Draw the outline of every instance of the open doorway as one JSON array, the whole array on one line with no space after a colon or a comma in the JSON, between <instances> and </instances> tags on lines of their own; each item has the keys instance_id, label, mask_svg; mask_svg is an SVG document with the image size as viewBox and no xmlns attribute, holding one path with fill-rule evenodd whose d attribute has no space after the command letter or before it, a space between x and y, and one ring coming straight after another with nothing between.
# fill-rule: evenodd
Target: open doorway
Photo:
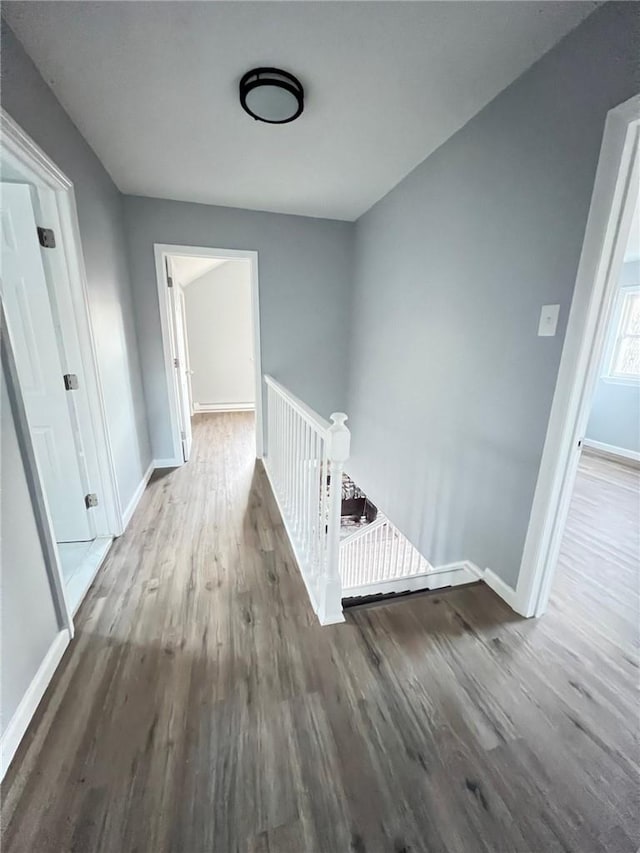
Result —
<instances>
[{"instance_id":1,"label":"open doorway","mask_svg":"<svg viewBox=\"0 0 640 853\"><path fill-rule=\"evenodd\" d=\"M52 587L67 626L73 635L72 618L92 582L114 536L122 532L122 521L103 407L88 308L72 186L53 163L3 111L0 150L0 248L1 252L0 293L2 307L3 367L22 440L28 448L30 488L35 501Z\"/></svg>"},{"instance_id":2,"label":"open doorway","mask_svg":"<svg viewBox=\"0 0 640 853\"><path fill-rule=\"evenodd\" d=\"M546 610L567 539L576 535L575 503L581 499L594 504L594 495L587 482L589 475L597 481L596 488L604 489L603 482L620 470L611 468L603 475L603 459L596 463L594 451L610 458L613 445L603 448L596 431L603 423L602 412L596 412L601 384L624 384L633 388L638 381L640 308L632 282L638 236L638 190L640 179L640 94L608 112L561 361L518 582L512 601L516 610L526 616L541 616ZM635 462L634 441L624 440L632 449L617 448L612 464L631 468ZM638 518L632 507L629 511L632 529L627 532L630 537L637 536ZM583 534L594 533L593 518L582 516ZM632 569L637 590L638 558L634 550ZM605 417L609 422L620 421L609 404ZM611 508L602 505L598 517L601 522ZM632 404L629 413L630 424L637 417ZM635 481L635 471L629 470L630 482ZM634 487L631 501L638 495Z\"/></svg>"},{"instance_id":3,"label":"open doorway","mask_svg":"<svg viewBox=\"0 0 640 853\"><path fill-rule=\"evenodd\" d=\"M572 613L582 615L593 631L605 636L621 650L634 648L638 638L640 571L640 191L635 187L635 211L622 262L612 272L615 290L589 414L551 592L551 605L556 611L569 608ZM634 197L630 193L626 204L634 205Z\"/></svg>"},{"instance_id":4,"label":"open doorway","mask_svg":"<svg viewBox=\"0 0 640 853\"><path fill-rule=\"evenodd\" d=\"M255 411L256 437L256 456L262 456L261 368L260 362L257 253L206 248L155 245L163 338L174 449L173 465L182 465L190 459L192 440L192 419L200 415L224 412Z\"/></svg>"}]
</instances>

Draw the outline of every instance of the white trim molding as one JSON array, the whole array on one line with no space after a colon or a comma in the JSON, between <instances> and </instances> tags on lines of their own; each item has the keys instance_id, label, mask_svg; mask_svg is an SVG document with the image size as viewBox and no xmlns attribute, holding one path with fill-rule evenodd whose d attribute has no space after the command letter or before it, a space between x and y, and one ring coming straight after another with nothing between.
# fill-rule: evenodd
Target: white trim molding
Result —
<instances>
[{"instance_id":1,"label":"white trim molding","mask_svg":"<svg viewBox=\"0 0 640 853\"><path fill-rule=\"evenodd\" d=\"M164 359L164 366L172 440L173 459L181 460L171 464L184 465L179 410L179 398L174 360L170 301L165 260L168 256L201 257L230 260L248 260L250 264L252 303L252 321L254 340L255 400L256 422L256 457L262 459L264 443L262 401L262 377L260 331L258 252L250 250L234 250L209 247L189 246L155 243L154 248L158 301L161 323L161 336Z\"/></svg>"},{"instance_id":2,"label":"white trim molding","mask_svg":"<svg viewBox=\"0 0 640 853\"><path fill-rule=\"evenodd\" d=\"M344 588L342 592L343 600L378 595L402 594L407 592L430 591L458 586L476 582L481 579L482 573L475 565L467 561L456 563L446 564L418 574L385 580L350 588Z\"/></svg>"},{"instance_id":3,"label":"white trim molding","mask_svg":"<svg viewBox=\"0 0 640 853\"><path fill-rule=\"evenodd\" d=\"M70 642L70 635L68 629L63 629L55 637L29 686L25 692L2 737L0 744L0 780L5 777L6 772L55 672Z\"/></svg>"},{"instance_id":4,"label":"white trim molding","mask_svg":"<svg viewBox=\"0 0 640 853\"><path fill-rule=\"evenodd\" d=\"M194 414L203 413L230 412L253 411L256 407L254 402L208 403L193 403Z\"/></svg>"},{"instance_id":5,"label":"white trim molding","mask_svg":"<svg viewBox=\"0 0 640 853\"><path fill-rule=\"evenodd\" d=\"M579 460L581 441L584 435L595 388L599 375L609 322L618 287L618 276L630 231L640 167L638 152L640 117L640 94L608 112L566 334L524 547L516 591L515 610L525 616L542 615L547 606Z\"/></svg>"},{"instance_id":6,"label":"white trim molding","mask_svg":"<svg viewBox=\"0 0 640 853\"><path fill-rule=\"evenodd\" d=\"M601 454L612 457L616 457L634 461L640 463L640 452L626 449L605 443L586 438L583 441L583 446L591 449Z\"/></svg>"},{"instance_id":7,"label":"white trim molding","mask_svg":"<svg viewBox=\"0 0 640 853\"><path fill-rule=\"evenodd\" d=\"M153 460L149 465L139 484L123 512L123 525L125 531L141 499L155 468L155 464Z\"/></svg>"}]
</instances>

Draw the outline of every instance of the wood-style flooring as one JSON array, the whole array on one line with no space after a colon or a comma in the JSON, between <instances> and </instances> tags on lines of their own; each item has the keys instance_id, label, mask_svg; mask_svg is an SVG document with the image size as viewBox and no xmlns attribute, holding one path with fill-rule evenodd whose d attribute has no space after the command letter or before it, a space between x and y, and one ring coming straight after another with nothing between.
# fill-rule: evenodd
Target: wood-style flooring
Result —
<instances>
[{"instance_id":1,"label":"wood-style flooring","mask_svg":"<svg viewBox=\"0 0 640 853\"><path fill-rule=\"evenodd\" d=\"M638 649L638 472L589 457L581 467L559 571L548 615L537 621L518 618L483 584L348 611L346 624L322 628L315 621L261 467L253 459L253 419L249 413L197 416L192 461L181 469L155 474L125 535L116 542L78 615L77 633L10 769L3 787L3 853L439 853L443 851L506 853L636 853L639 844Z\"/></svg>"}]
</instances>

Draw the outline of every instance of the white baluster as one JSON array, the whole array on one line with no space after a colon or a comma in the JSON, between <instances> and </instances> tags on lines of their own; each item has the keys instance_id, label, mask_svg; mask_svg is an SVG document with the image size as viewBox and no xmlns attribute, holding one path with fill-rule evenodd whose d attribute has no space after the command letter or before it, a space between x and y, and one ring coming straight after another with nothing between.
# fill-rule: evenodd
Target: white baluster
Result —
<instances>
[{"instance_id":1,"label":"white baluster","mask_svg":"<svg viewBox=\"0 0 640 853\"><path fill-rule=\"evenodd\" d=\"M331 417L332 424L328 431L328 447L325 456L331 462L331 481L328 504L326 546L323 575L321 584L318 616L321 624L343 621L341 598L341 581L339 573L339 547L342 477L345 463L349 457L350 445L350 432L345 423L347 416L343 413L333 413ZM327 489L323 484L323 493Z\"/></svg>"},{"instance_id":2,"label":"white baluster","mask_svg":"<svg viewBox=\"0 0 640 853\"><path fill-rule=\"evenodd\" d=\"M310 549L311 523L311 516L309 508L310 504L310 485L311 473L310 469L311 447L311 431L309 425L305 423L304 429L303 456L303 463L304 467L303 478L303 517L304 521L303 526L304 533L302 546L305 557L308 561Z\"/></svg>"},{"instance_id":3,"label":"white baluster","mask_svg":"<svg viewBox=\"0 0 640 853\"><path fill-rule=\"evenodd\" d=\"M303 423L302 418L296 417L295 451L296 463L295 494L295 528L300 542L303 537L302 495L303 475L303 466L302 439Z\"/></svg>"}]
</instances>

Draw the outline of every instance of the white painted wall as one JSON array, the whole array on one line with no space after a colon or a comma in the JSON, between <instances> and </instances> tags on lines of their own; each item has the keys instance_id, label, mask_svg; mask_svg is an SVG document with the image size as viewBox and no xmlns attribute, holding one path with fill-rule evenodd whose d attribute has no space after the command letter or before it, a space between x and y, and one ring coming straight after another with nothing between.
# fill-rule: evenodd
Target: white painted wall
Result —
<instances>
[{"instance_id":1,"label":"white painted wall","mask_svg":"<svg viewBox=\"0 0 640 853\"><path fill-rule=\"evenodd\" d=\"M211 270L187 285L184 289L190 366L192 371L192 393L195 408L246 406L255 402L255 380L253 356L253 334L251 292L250 263L244 260L230 260Z\"/></svg>"}]
</instances>

